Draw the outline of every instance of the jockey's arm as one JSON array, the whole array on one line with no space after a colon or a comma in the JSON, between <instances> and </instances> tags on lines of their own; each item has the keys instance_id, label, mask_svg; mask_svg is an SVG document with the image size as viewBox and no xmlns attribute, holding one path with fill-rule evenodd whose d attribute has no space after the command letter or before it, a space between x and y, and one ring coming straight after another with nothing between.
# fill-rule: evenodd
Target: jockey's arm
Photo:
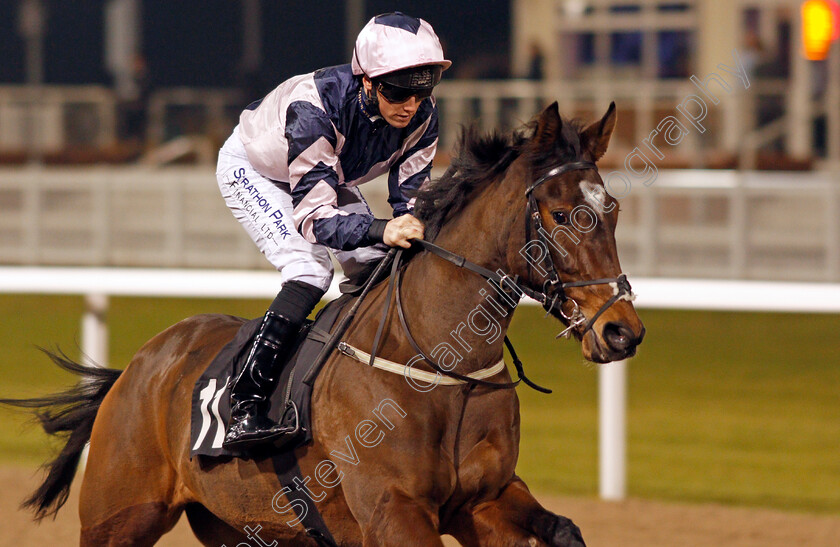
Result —
<instances>
[{"instance_id":1,"label":"jockey's arm","mask_svg":"<svg viewBox=\"0 0 840 547\"><path fill-rule=\"evenodd\" d=\"M371 214L349 213L338 208L337 190L339 183L336 167L339 160L335 150L336 140L335 129L324 111L306 102L298 101L288 107L285 135L289 144L288 157L289 173L295 225L300 234L311 243L322 244L335 249L349 250L382 242L382 221L376 221Z\"/></svg>"},{"instance_id":2,"label":"jockey's arm","mask_svg":"<svg viewBox=\"0 0 840 547\"><path fill-rule=\"evenodd\" d=\"M389 199L393 209L395 218L386 225L383 240L387 245L408 248L411 244L409 240L424 238L424 226L421 221L412 215L416 193L423 184L429 180L438 141L438 118L435 104L431 98L424 106L431 109L422 134L419 138L391 168L388 179Z\"/></svg>"}]
</instances>

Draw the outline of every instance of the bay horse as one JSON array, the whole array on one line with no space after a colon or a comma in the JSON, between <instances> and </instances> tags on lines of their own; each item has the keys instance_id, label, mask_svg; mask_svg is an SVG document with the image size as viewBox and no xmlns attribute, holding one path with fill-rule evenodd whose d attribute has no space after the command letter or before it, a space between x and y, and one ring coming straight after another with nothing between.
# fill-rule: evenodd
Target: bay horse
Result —
<instances>
[{"instance_id":1,"label":"bay horse","mask_svg":"<svg viewBox=\"0 0 840 547\"><path fill-rule=\"evenodd\" d=\"M308 496L314 500L337 544L344 546L442 546L441 534L452 534L463 546L582 546L583 538L572 521L543 509L516 473L520 434L518 399L514 389L493 389L486 385L410 385L404 377L361 364L336 350L318 376L313 393L313 443L295 450ZM81 545L151 545L173 527L184 511L196 536L204 545L311 545L315 543L290 518L288 499L268 459L190 459L190 400L195 382L219 350L233 337L245 320L225 315L200 315L183 320L147 341L123 371L86 367L54 354L56 363L85 377L78 386L63 394L15 403L38 409L46 431L70 434L65 448L49 468L48 478L27 502L39 518L57 511L66 498L84 443L90 446L80 494ZM561 119L555 102L517 132L484 136L465 130L457 156L445 175L418 194L415 211L427 227L427 240L546 297L543 305L581 341L583 357L598 363L633 355L645 332L629 298L616 287L620 271L614 235L618 212L617 202L606 192L594 163L605 153L617 119L613 103L601 119L588 125ZM514 314L501 303L501 293L491 293L486 279L429 252L418 252L403 268L399 296L403 323L392 305L377 355L403 365L416 355L409 338L435 359L448 360L464 376L501 361L505 333ZM383 282L370 291L343 340L368 352L390 293ZM486 381L500 384L512 382L504 368ZM414 369L430 371L422 361Z\"/></svg>"}]
</instances>

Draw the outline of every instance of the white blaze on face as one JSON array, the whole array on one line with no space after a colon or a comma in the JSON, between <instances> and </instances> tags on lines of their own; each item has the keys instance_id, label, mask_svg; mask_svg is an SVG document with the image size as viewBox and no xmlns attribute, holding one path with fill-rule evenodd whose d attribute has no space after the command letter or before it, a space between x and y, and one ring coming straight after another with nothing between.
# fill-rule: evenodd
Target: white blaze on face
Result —
<instances>
[{"instance_id":1,"label":"white blaze on face","mask_svg":"<svg viewBox=\"0 0 840 547\"><path fill-rule=\"evenodd\" d=\"M606 208L606 192L603 186L585 180L580 182L580 187L586 202L597 214L599 218L603 220L604 212Z\"/></svg>"}]
</instances>

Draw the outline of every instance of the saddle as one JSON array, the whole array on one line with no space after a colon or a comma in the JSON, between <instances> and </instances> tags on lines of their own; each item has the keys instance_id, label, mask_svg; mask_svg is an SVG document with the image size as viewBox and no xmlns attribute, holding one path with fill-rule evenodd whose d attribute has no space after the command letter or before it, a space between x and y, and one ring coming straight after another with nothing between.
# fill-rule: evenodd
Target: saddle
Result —
<instances>
[{"instance_id":1,"label":"saddle","mask_svg":"<svg viewBox=\"0 0 840 547\"><path fill-rule=\"evenodd\" d=\"M278 423L291 426L293 432L264 447L251 448L250 453L261 452L274 453L290 451L312 441L311 414L311 395L318 370L312 370L325 360L321 354L336 324L336 320L349 302L360 296L366 286L374 286L388 277L386 265L389 260L386 256L380 261L373 261L363 265L352 277L339 285L342 295L329 303L318 312L314 321L306 320L298 333L290 358L283 365L281 376L271 397L268 417ZM192 395L191 413L190 456L242 456L240 452L223 448L222 444L230 417L230 378L244 366L248 350L262 318L245 321L231 342L223 347L196 382Z\"/></svg>"},{"instance_id":2,"label":"saddle","mask_svg":"<svg viewBox=\"0 0 840 547\"><path fill-rule=\"evenodd\" d=\"M341 311L354 295L346 293L329 303L319 311L314 321L307 320L298 333L291 356L284 365L277 387L271 396L268 417L277 422L292 427L292 433L285 435L274 444L266 447L269 451L290 450L312 441L311 416L311 405L312 385L303 382L326 343ZM229 380L233 374L244 366L248 351L262 318L245 321L231 341L222 348L197 381L193 390L191 412L190 456L241 456L241 452L228 450L221 446L230 417L230 391Z\"/></svg>"}]
</instances>

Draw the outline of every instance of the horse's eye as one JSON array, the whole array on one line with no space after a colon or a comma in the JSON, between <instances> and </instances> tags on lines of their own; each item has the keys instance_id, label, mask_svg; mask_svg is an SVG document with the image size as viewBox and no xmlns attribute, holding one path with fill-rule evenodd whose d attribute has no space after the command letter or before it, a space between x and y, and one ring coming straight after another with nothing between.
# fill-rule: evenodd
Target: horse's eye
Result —
<instances>
[{"instance_id":1,"label":"horse's eye","mask_svg":"<svg viewBox=\"0 0 840 547\"><path fill-rule=\"evenodd\" d=\"M555 211L551 213L556 224L561 225L565 225L569 223L568 217L565 212L561 211Z\"/></svg>"}]
</instances>

